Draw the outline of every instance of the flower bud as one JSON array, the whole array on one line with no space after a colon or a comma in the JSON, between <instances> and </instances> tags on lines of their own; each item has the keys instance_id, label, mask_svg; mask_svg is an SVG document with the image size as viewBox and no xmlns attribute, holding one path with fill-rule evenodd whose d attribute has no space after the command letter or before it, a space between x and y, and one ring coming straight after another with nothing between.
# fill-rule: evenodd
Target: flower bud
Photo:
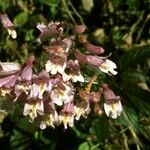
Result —
<instances>
[{"instance_id":1,"label":"flower bud","mask_svg":"<svg viewBox=\"0 0 150 150\"><path fill-rule=\"evenodd\" d=\"M75 29L74 27L73 32L78 33L82 33L86 30L86 26L84 25L77 25L79 26L75 26Z\"/></svg>"}]
</instances>

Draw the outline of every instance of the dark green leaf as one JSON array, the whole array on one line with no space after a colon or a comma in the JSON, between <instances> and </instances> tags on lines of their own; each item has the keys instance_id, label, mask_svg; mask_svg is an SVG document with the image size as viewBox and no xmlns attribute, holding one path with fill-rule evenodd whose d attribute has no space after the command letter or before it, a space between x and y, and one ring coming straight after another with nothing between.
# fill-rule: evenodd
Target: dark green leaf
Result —
<instances>
[{"instance_id":1,"label":"dark green leaf","mask_svg":"<svg viewBox=\"0 0 150 150\"><path fill-rule=\"evenodd\" d=\"M120 62L120 69L123 70L129 68L131 68L137 66L137 64L141 64L140 63L145 61L146 59L150 58L150 45L146 45L148 46L144 46L136 48L135 48L131 50L127 53L121 57Z\"/></svg>"}]
</instances>

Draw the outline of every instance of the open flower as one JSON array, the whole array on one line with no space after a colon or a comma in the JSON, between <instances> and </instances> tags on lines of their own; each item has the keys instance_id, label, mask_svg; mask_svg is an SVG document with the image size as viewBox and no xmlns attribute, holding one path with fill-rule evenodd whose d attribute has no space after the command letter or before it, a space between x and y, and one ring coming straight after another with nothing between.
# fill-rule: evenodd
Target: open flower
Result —
<instances>
[{"instance_id":1,"label":"open flower","mask_svg":"<svg viewBox=\"0 0 150 150\"><path fill-rule=\"evenodd\" d=\"M72 102L74 98L74 89L72 85L70 84L72 83L67 82L69 83L66 83L60 82L56 84L53 88L50 95L51 98L54 103L60 106L64 105L62 104L65 103Z\"/></svg>"},{"instance_id":2,"label":"open flower","mask_svg":"<svg viewBox=\"0 0 150 150\"><path fill-rule=\"evenodd\" d=\"M25 116L29 115L30 119L30 122L33 122L34 120L38 115L39 114L40 115L44 115L44 105L42 100L32 100L31 102L25 103L24 108L23 115Z\"/></svg>"},{"instance_id":3,"label":"open flower","mask_svg":"<svg viewBox=\"0 0 150 150\"><path fill-rule=\"evenodd\" d=\"M39 37L41 39L45 39L51 37L49 38L54 37L58 35L63 32L63 30L62 26L60 22L55 22L51 21L47 26L45 25L43 24L45 23L38 23L37 25L37 29L39 29L41 33Z\"/></svg>"},{"instance_id":4,"label":"open flower","mask_svg":"<svg viewBox=\"0 0 150 150\"><path fill-rule=\"evenodd\" d=\"M112 118L115 119L119 116L121 115L122 109L122 105L120 101L117 101L119 102L109 104L105 103L104 104L104 109L107 116Z\"/></svg>"},{"instance_id":5,"label":"open flower","mask_svg":"<svg viewBox=\"0 0 150 150\"><path fill-rule=\"evenodd\" d=\"M17 33L16 33L14 24L11 22L7 15L8 14L0 14L0 20L4 28L6 28L10 36L14 39L17 37Z\"/></svg>"},{"instance_id":6,"label":"open flower","mask_svg":"<svg viewBox=\"0 0 150 150\"><path fill-rule=\"evenodd\" d=\"M87 116L90 112L91 111L90 107L90 103L85 101L82 101L78 103L74 106L75 118L77 120L79 120L82 115L84 118L87 118Z\"/></svg>"},{"instance_id":7,"label":"open flower","mask_svg":"<svg viewBox=\"0 0 150 150\"><path fill-rule=\"evenodd\" d=\"M105 59L107 60L103 62L99 67L100 70L105 73L116 75L117 73L117 71L113 70L117 68L116 64L112 61L108 59Z\"/></svg>"},{"instance_id":8,"label":"open flower","mask_svg":"<svg viewBox=\"0 0 150 150\"><path fill-rule=\"evenodd\" d=\"M66 67L66 62L67 58L66 47L61 46L63 45L58 45L56 46L50 47L49 50L49 59L45 65L46 69L46 71L52 73L50 74L55 75L58 71L58 73L63 74Z\"/></svg>"},{"instance_id":9,"label":"open flower","mask_svg":"<svg viewBox=\"0 0 150 150\"><path fill-rule=\"evenodd\" d=\"M28 96L29 93L31 89L31 85L28 83L20 83L16 85L15 84L14 93L16 97L15 96L14 102L17 100L19 96L23 93Z\"/></svg>"},{"instance_id":10,"label":"open flower","mask_svg":"<svg viewBox=\"0 0 150 150\"><path fill-rule=\"evenodd\" d=\"M63 123L64 124L64 128L67 129L67 125L69 125L71 127L75 126L74 125L74 114L75 116L74 109L74 104L71 102L64 104L64 106L59 115L59 119L60 123Z\"/></svg>"},{"instance_id":11,"label":"open flower","mask_svg":"<svg viewBox=\"0 0 150 150\"><path fill-rule=\"evenodd\" d=\"M43 96L44 92L48 92L48 94L51 90L52 86L49 75L45 70L42 70L39 74L37 78L33 79L35 80L31 86L31 88L30 93L28 98L36 98L43 99Z\"/></svg>"},{"instance_id":12,"label":"open flower","mask_svg":"<svg viewBox=\"0 0 150 150\"><path fill-rule=\"evenodd\" d=\"M110 57L109 56L105 57L102 57L90 55L85 55L78 52L75 52L76 59L81 63L86 64L93 65L91 66L98 67L102 72L115 75L117 74L117 71L113 70L117 68L116 64L110 60L106 58Z\"/></svg>"},{"instance_id":13,"label":"open flower","mask_svg":"<svg viewBox=\"0 0 150 150\"><path fill-rule=\"evenodd\" d=\"M44 116L42 116L41 120L40 127L42 130L46 128L48 126L50 126L54 128L56 127L54 126L59 124L59 120L57 110L56 112L55 104L48 98L49 99L45 99L44 104Z\"/></svg>"},{"instance_id":14,"label":"open flower","mask_svg":"<svg viewBox=\"0 0 150 150\"><path fill-rule=\"evenodd\" d=\"M121 115L122 109L122 105L120 101L120 97L115 95L115 93L111 90L109 88L107 84L103 84L102 88L103 86L104 100L105 98L104 109L107 116L112 118L115 119L119 116Z\"/></svg>"},{"instance_id":15,"label":"open flower","mask_svg":"<svg viewBox=\"0 0 150 150\"><path fill-rule=\"evenodd\" d=\"M84 77L81 75L79 65L77 60L73 61L74 60L71 60L67 62L67 65L65 73L64 72L62 76L64 81L64 82L70 80L70 79L74 82L80 81L78 82L84 82Z\"/></svg>"}]
</instances>

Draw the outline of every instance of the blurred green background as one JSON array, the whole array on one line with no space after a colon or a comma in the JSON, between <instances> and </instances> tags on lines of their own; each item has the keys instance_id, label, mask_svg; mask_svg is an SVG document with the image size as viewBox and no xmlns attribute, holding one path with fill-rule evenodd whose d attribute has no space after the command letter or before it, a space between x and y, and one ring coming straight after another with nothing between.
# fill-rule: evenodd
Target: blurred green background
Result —
<instances>
[{"instance_id":1,"label":"blurred green background","mask_svg":"<svg viewBox=\"0 0 150 150\"><path fill-rule=\"evenodd\" d=\"M62 126L55 128L57 129L48 128L43 131L37 128L35 124L30 124L22 115L22 110L18 104L12 105L10 104L6 105L9 98L0 98L0 102L1 108L5 107L11 111L8 113L4 112L0 112L0 122L1 126L0 131L0 149L3 150L27 150L37 149L44 150L53 150L57 149L64 150L138 150L149 150L150 130L150 61L150 0L0 0L0 13L6 13L13 22L15 24L18 35L17 39L14 40L8 37L7 31L0 24L0 61L13 61L21 63L24 63L26 58L31 54L33 54L38 57L42 54L42 46L36 43L39 32L36 28L37 23L42 22L47 23L52 20L55 21L66 21L75 24L85 24L87 27L86 35L91 43L102 46L105 50L106 55L112 52L112 56L111 59L118 65L118 75L114 77L108 77L104 79L116 93L116 94L121 96L124 111L118 119L114 120L107 118L105 114L101 116L90 115L87 119L82 118L81 120L75 123L75 127L64 130ZM3 106L2 101L5 101L5 106Z\"/></svg>"}]
</instances>

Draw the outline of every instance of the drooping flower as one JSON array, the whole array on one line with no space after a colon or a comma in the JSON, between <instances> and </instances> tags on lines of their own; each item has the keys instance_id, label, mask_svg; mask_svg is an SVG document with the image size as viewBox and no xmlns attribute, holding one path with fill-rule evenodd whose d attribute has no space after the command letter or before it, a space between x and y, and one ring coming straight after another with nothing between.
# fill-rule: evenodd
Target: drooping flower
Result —
<instances>
[{"instance_id":1,"label":"drooping flower","mask_svg":"<svg viewBox=\"0 0 150 150\"><path fill-rule=\"evenodd\" d=\"M32 69L34 58L35 60L34 56L30 56L27 61L23 68L20 77L21 75L21 80L24 81L29 81L32 79L33 71Z\"/></svg>"},{"instance_id":2,"label":"drooping flower","mask_svg":"<svg viewBox=\"0 0 150 150\"><path fill-rule=\"evenodd\" d=\"M43 24L45 23L38 23L37 25L37 29L39 29L41 33L39 37L41 39L45 39L51 37L49 38L54 37L55 37L63 32L63 28L60 22L55 22L51 21L47 26L45 25Z\"/></svg>"},{"instance_id":3,"label":"drooping flower","mask_svg":"<svg viewBox=\"0 0 150 150\"><path fill-rule=\"evenodd\" d=\"M24 93L27 97L31 89L31 85L28 83L19 83L15 85L14 91L15 97L14 102L17 100L20 95Z\"/></svg>"},{"instance_id":4,"label":"drooping flower","mask_svg":"<svg viewBox=\"0 0 150 150\"><path fill-rule=\"evenodd\" d=\"M31 122L35 121L33 120L39 115L37 114L42 115L44 115L44 107L43 100L32 100L30 101L26 103L25 102L23 114L25 116L29 115L30 119L28 120Z\"/></svg>"},{"instance_id":5,"label":"drooping flower","mask_svg":"<svg viewBox=\"0 0 150 150\"><path fill-rule=\"evenodd\" d=\"M43 130L44 129L48 126L50 126L54 128L55 128L55 125L58 125L59 121L59 119L58 114L56 110L55 105L52 101L46 100L44 103L44 108L45 112L44 110L44 116L42 116L42 120L40 124L40 128Z\"/></svg>"},{"instance_id":6,"label":"drooping flower","mask_svg":"<svg viewBox=\"0 0 150 150\"><path fill-rule=\"evenodd\" d=\"M59 106L62 106L64 102L65 103L72 102L74 98L74 89L71 83L70 82L62 83L64 82L60 82L55 85L53 87L51 91L51 92L50 96L53 102Z\"/></svg>"},{"instance_id":7,"label":"drooping flower","mask_svg":"<svg viewBox=\"0 0 150 150\"><path fill-rule=\"evenodd\" d=\"M17 73L21 70L21 68L20 64L12 62L0 62L0 76L5 76Z\"/></svg>"},{"instance_id":8,"label":"drooping flower","mask_svg":"<svg viewBox=\"0 0 150 150\"><path fill-rule=\"evenodd\" d=\"M64 104L64 106L59 115L59 122L64 124L64 128L67 129L68 128L67 125L70 127L73 127L74 125L74 115L75 117L74 108L74 104L71 102Z\"/></svg>"},{"instance_id":9,"label":"drooping flower","mask_svg":"<svg viewBox=\"0 0 150 150\"><path fill-rule=\"evenodd\" d=\"M35 79L33 80L35 80L31 86L30 94L29 94L28 98L30 99L34 98L32 99L36 98L43 99L43 95L45 91L46 92L50 93L52 86L49 75L45 70L42 70L39 74L37 78Z\"/></svg>"},{"instance_id":10,"label":"drooping flower","mask_svg":"<svg viewBox=\"0 0 150 150\"><path fill-rule=\"evenodd\" d=\"M67 56L66 49L68 47L64 47L61 45L55 45L57 46L50 47L49 50L49 59L45 65L46 71L52 73L50 74L55 75L58 71L58 73L63 74L66 67Z\"/></svg>"},{"instance_id":11,"label":"drooping flower","mask_svg":"<svg viewBox=\"0 0 150 150\"><path fill-rule=\"evenodd\" d=\"M80 63L87 64L91 65L95 67L99 67L106 59L104 56L104 58L97 56L89 55L85 55L81 53L77 52L75 52L75 56L76 58Z\"/></svg>"},{"instance_id":12,"label":"drooping flower","mask_svg":"<svg viewBox=\"0 0 150 150\"><path fill-rule=\"evenodd\" d=\"M102 47L96 46L88 42L85 42L84 45L85 48L90 52L94 54L103 54L104 53L104 49Z\"/></svg>"},{"instance_id":13,"label":"drooping flower","mask_svg":"<svg viewBox=\"0 0 150 150\"><path fill-rule=\"evenodd\" d=\"M111 90L109 88L107 84L103 84L102 88L103 86L104 100L105 98L104 109L107 116L112 118L115 119L119 116L121 115L122 109L122 105L120 101L120 96L116 96L114 92Z\"/></svg>"},{"instance_id":14,"label":"drooping flower","mask_svg":"<svg viewBox=\"0 0 150 150\"><path fill-rule=\"evenodd\" d=\"M90 55L85 55L78 52L75 52L76 59L81 63L86 64L93 65L91 66L98 67L102 72L115 75L117 74L117 71L113 70L117 68L116 64L110 60L106 58L110 57L109 56L105 57L102 57Z\"/></svg>"},{"instance_id":15,"label":"drooping flower","mask_svg":"<svg viewBox=\"0 0 150 150\"><path fill-rule=\"evenodd\" d=\"M105 59L107 60L103 62L99 67L100 70L105 73L116 75L117 73L117 71L113 70L117 68L116 64L112 61L108 59Z\"/></svg>"},{"instance_id":16,"label":"drooping flower","mask_svg":"<svg viewBox=\"0 0 150 150\"><path fill-rule=\"evenodd\" d=\"M71 79L73 82L78 82L76 81L83 82L84 82L84 77L81 75L79 65L77 60L73 61L74 60L69 60L67 63L67 65L65 73L63 73L62 77L64 81L65 82Z\"/></svg>"},{"instance_id":17,"label":"drooping flower","mask_svg":"<svg viewBox=\"0 0 150 150\"><path fill-rule=\"evenodd\" d=\"M2 87L9 88L14 87L19 75L19 73L15 73L17 74L14 74L4 77L0 79L0 87Z\"/></svg>"},{"instance_id":18,"label":"drooping flower","mask_svg":"<svg viewBox=\"0 0 150 150\"><path fill-rule=\"evenodd\" d=\"M76 120L79 120L82 115L84 118L87 118L87 116L90 112L91 111L90 107L90 103L85 101L81 101L77 103L76 103L74 107L75 117Z\"/></svg>"},{"instance_id":19,"label":"drooping flower","mask_svg":"<svg viewBox=\"0 0 150 150\"><path fill-rule=\"evenodd\" d=\"M8 14L0 14L0 20L4 28L6 28L9 34L13 39L17 38L17 35L14 24L11 22L7 15Z\"/></svg>"},{"instance_id":20,"label":"drooping flower","mask_svg":"<svg viewBox=\"0 0 150 150\"><path fill-rule=\"evenodd\" d=\"M78 33L82 33L86 30L86 26L84 25L78 25L73 28L73 32Z\"/></svg>"}]
</instances>

